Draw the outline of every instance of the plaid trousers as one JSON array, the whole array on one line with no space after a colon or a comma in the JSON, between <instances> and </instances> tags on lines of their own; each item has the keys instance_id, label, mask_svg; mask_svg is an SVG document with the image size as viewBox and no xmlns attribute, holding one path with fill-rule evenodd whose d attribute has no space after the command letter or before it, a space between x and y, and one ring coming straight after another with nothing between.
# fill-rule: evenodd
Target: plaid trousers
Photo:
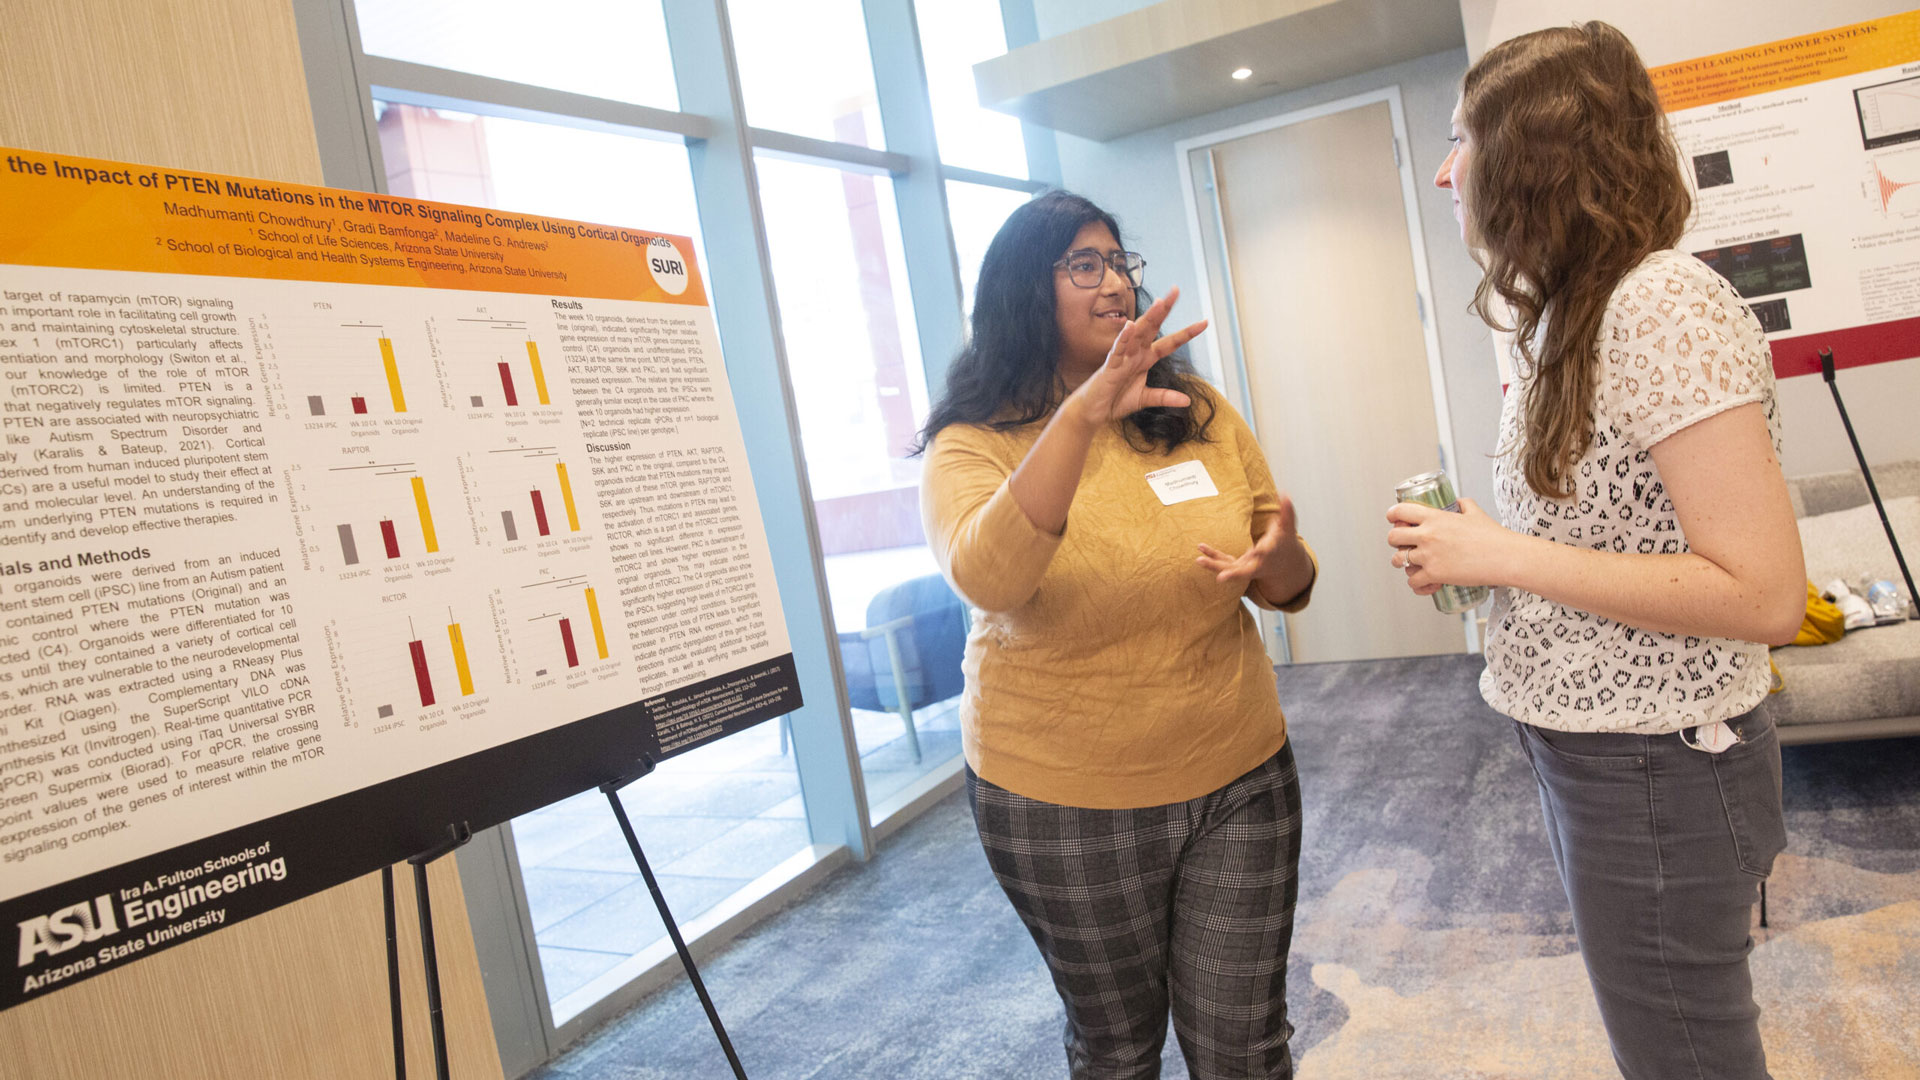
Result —
<instances>
[{"instance_id":1,"label":"plaid trousers","mask_svg":"<svg viewBox=\"0 0 1920 1080\"><path fill-rule=\"evenodd\" d=\"M1052 805L1012 793L966 771L969 798L988 863L1041 951L1066 1010L1065 1044L1072 1080L1156 1080L1170 1012L1192 1080L1292 1077L1285 989L1300 853L1301 797L1291 748L1285 744L1274 756L1216 792L1186 802L1137 809L1097 810Z\"/></svg>"}]
</instances>

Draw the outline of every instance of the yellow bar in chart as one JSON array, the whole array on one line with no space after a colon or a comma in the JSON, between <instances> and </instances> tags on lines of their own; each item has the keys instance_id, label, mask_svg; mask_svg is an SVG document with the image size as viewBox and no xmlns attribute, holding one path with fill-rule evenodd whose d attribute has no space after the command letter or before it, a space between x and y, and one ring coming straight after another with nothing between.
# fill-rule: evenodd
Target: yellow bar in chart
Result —
<instances>
[{"instance_id":1,"label":"yellow bar in chart","mask_svg":"<svg viewBox=\"0 0 1920 1080\"><path fill-rule=\"evenodd\" d=\"M384 368L390 391L393 406L396 413L406 413L406 408L404 396L399 377L394 349L390 338L381 336L379 342Z\"/></svg>"},{"instance_id":2,"label":"yellow bar in chart","mask_svg":"<svg viewBox=\"0 0 1920 1080\"><path fill-rule=\"evenodd\" d=\"M527 340L526 345L538 399L539 403L543 405L551 404L542 366L536 344L533 340Z\"/></svg>"},{"instance_id":3,"label":"yellow bar in chart","mask_svg":"<svg viewBox=\"0 0 1920 1080\"><path fill-rule=\"evenodd\" d=\"M460 624L451 622L448 626L448 632L459 684L462 696L469 696L475 692Z\"/></svg>"},{"instance_id":4,"label":"yellow bar in chart","mask_svg":"<svg viewBox=\"0 0 1920 1080\"><path fill-rule=\"evenodd\" d=\"M584 591L591 624L595 639L599 659L606 659L609 655L607 642L594 590L587 587Z\"/></svg>"},{"instance_id":5,"label":"yellow bar in chart","mask_svg":"<svg viewBox=\"0 0 1920 1080\"><path fill-rule=\"evenodd\" d=\"M437 539L423 479L415 476L412 480L412 489L421 526L425 549L430 554L438 551Z\"/></svg>"},{"instance_id":6,"label":"yellow bar in chart","mask_svg":"<svg viewBox=\"0 0 1920 1080\"><path fill-rule=\"evenodd\" d=\"M580 528L576 505L570 484L566 465L562 463L556 463L556 471L570 530L577 532Z\"/></svg>"}]
</instances>

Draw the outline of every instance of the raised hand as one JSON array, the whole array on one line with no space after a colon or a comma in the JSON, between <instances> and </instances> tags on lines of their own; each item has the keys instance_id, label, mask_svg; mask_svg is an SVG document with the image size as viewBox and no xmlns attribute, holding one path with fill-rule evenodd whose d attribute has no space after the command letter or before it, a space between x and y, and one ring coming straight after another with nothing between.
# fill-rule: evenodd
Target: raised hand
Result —
<instances>
[{"instance_id":1,"label":"raised hand","mask_svg":"<svg viewBox=\"0 0 1920 1080\"><path fill-rule=\"evenodd\" d=\"M1275 511L1265 515L1265 527L1247 550L1236 558L1204 543L1198 544L1199 556L1195 561L1201 568L1215 572L1217 581L1223 584L1259 582L1262 593L1275 602L1282 602L1300 592L1311 579L1312 569L1298 540L1295 509L1289 496L1281 492Z\"/></svg>"},{"instance_id":2,"label":"raised hand","mask_svg":"<svg viewBox=\"0 0 1920 1080\"><path fill-rule=\"evenodd\" d=\"M1149 407L1183 407L1191 403L1187 395L1176 391L1146 386L1147 373L1154 364L1206 330L1205 319L1169 335L1158 336L1163 322L1179 295L1177 286L1133 320L1124 325L1101 367L1074 392L1080 401L1082 415L1091 423L1104 424Z\"/></svg>"}]
</instances>

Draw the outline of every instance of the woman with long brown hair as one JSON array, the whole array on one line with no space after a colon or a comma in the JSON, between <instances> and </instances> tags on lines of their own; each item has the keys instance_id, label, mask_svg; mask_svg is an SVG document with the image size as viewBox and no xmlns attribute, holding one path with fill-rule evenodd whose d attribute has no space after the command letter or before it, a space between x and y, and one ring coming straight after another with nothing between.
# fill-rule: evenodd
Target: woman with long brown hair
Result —
<instances>
[{"instance_id":1,"label":"woman with long brown hair","mask_svg":"<svg viewBox=\"0 0 1920 1080\"><path fill-rule=\"evenodd\" d=\"M1784 842L1778 741L1764 706L1769 683L1767 644L1791 640L1803 614L1804 562L1780 465L1771 358L1761 327L1727 281L1675 248L1691 210L1690 192L1652 82L1631 43L1613 26L1592 22L1523 35L1492 48L1467 72L1453 120L1453 149L1434 182L1452 192L1463 235L1485 272L1473 308L1492 328L1512 334L1516 379L1506 394L1494 467L1498 520L1464 499L1457 514L1404 503L1389 512L1392 559L1422 595L1447 584L1496 586L1480 690L1491 706L1511 717L1539 784L1550 847L1572 907L1574 926L1620 1072L1633 1080L1766 1077L1749 970L1751 904Z\"/></svg>"}]
</instances>

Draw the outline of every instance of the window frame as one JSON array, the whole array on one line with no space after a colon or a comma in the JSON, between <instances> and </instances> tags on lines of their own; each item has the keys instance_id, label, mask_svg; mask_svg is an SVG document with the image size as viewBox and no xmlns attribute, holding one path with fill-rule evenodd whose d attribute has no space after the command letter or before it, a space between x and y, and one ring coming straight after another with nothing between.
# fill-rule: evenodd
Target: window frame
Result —
<instances>
[{"instance_id":1,"label":"window frame","mask_svg":"<svg viewBox=\"0 0 1920 1080\"><path fill-rule=\"evenodd\" d=\"M1034 194L1060 183L1053 134L1023 123L1031 180L941 164L912 0L861 0L885 145L881 151L747 125L725 0L662 0L681 109L668 110L365 53L354 0L292 0L325 183L334 187L386 193L386 174L373 101L383 101L682 143L688 150L709 264L709 284L764 521L770 531L808 538L776 555L776 574L807 704L792 717L793 743L812 846L687 927L691 949L706 954L847 861L869 858L877 842L960 785L959 758L888 801L873 825L860 769L810 494L753 161L756 152L812 164L891 177L925 377L930 390L944 384L946 361L964 333L961 283L944 187L948 179ZM550 1060L576 1038L678 975L671 955L577 1015L555 1022L545 988L509 822L478 835L457 857L503 1067L513 1077ZM1010 48L1034 40L1032 0L1000 0Z\"/></svg>"}]
</instances>

